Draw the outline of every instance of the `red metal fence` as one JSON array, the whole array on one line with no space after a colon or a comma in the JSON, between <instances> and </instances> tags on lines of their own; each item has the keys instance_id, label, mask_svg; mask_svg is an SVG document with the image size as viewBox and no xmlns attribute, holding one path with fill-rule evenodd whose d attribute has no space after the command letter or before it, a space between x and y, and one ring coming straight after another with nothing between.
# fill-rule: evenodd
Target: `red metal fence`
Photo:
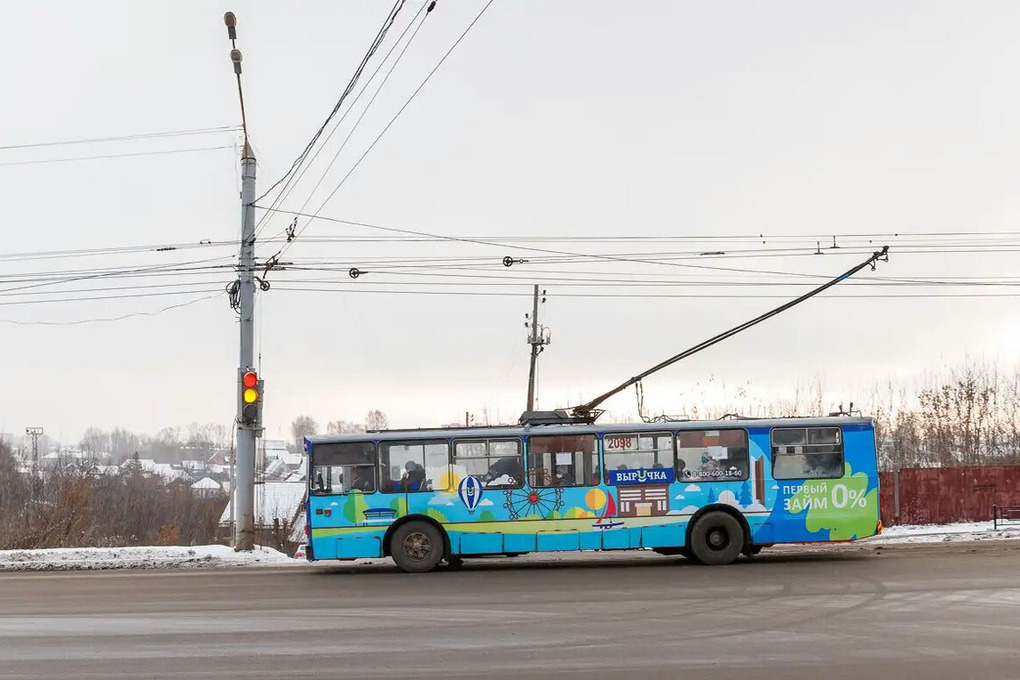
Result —
<instances>
[{"instance_id":1,"label":"red metal fence","mask_svg":"<svg viewBox=\"0 0 1020 680\"><path fill-rule=\"evenodd\" d=\"M1020 506L1020 466L977 466L949 468L904 468L897 472L884 472L880 474L881 494L880 500L881 516L884 525L942 523L991 520L993 506Z\"/></svg>"}]
</instances>

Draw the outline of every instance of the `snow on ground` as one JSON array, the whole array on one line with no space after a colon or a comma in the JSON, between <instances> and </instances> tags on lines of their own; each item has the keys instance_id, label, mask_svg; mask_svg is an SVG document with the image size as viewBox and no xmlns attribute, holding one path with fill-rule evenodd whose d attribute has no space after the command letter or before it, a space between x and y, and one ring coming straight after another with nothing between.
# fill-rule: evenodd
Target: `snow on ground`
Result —
<instances>
[{"instance_id":1,"label":"snow on ground","mask_svg":"<svg viewBox=\"0 0 1020 680\"><path fill-rule=\"evenodd\" d=\"M271 548L258 547L251 553L235 552L231 547L220 545L198 546L91 548L20 550L0 551L0 571L73 570L90 570L136 568L164 568L239 567L256 565L289 566L307 564L304 559L294 559ZM940 525L902 525L885 528L881 535L863 540L861 544L882 545L1005 540L1020 540L1020 523L994 531L991 521ZM565 559L566 554L540 556L554 560ZM379 563L367 560L368 564Z\"/></svg>"},{"instance_id":2,"label":"snow on ground","mask_svg":"<svg viewBox=\"0 0 1020 680\"><path fill-rule=\"evenodd\" d=\"M236 552L228 546L218 545L197 546L90 548L19 550L0 551L0 571L71 570L85 570L131 568L183 568L206 567L232 567L256 565L285 565L306 564L305 560L295 560L282 553L268 547L258 547L250 553Z\"/></svg>"},{"instance_id":3,"label":"snow on ground","mask_svg":"<svg viewBox=\"0 0 1020 680\"><path fill-rule=\"evenodd\" d=\"M901 525L884 528L880 535L863 541L868 544L905 544L951 542L1020 539L1020 524L1016 524L994 531L992 521L985 522L970 522L939 525Z\"/></svg>"}]
</instances>

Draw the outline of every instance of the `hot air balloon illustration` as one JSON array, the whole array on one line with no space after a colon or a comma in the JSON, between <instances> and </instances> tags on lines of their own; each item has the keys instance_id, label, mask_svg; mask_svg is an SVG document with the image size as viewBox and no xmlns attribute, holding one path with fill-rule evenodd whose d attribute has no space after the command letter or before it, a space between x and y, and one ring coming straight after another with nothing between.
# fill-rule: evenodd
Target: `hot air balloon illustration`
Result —
<instances>
[{"instance_id":1,"label":"hot air balloon illustration","mask_svg":"<svg viewBox=\"0 0 1020 680\"><path fill-rule=\"evenodd\" d=\"M465 476L461 481L458 488L458 493L459 497L466 507L469 513L473 514L481 499L483 489L482 485L475 477L469 476Z\"/></svg>"}]
</instances>

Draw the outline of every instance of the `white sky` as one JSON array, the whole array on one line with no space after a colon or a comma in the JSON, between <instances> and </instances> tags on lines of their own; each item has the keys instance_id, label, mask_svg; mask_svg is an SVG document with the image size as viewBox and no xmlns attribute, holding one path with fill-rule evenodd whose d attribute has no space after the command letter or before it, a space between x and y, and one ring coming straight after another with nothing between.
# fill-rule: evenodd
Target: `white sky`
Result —
<instances>
[{"instance_id":1,"label":"white sky","mask_svg":"<svg viewBox=\"0 0 1020 680\"><path fill-rule=\"evenodd\" d=\"M321 214L338 218L457 236L764 236L754 241L643 243L523 242L519 245L591 254L687 252L798 248L794 257L701 257L695 264L834 275L864 259L864 248L817 257L803 254L820 237L868 247L860 234L1017 231L1020 136L1018 4L1006 2L709 3L497 0ZM780 300L712 297L763 293L793 298L803 287L623 287L619 279L704 283L709 278L773 283L790 279L601 260L551 266L520 248L443 243L322 243L322 237L377 236L382 232L314 220L284 259L300 263L326 259L339 263L335 273L274 272L257 310L269 436L278 437L298 414L360 420L370 408L383 409L397 426L429 426L461 419L465 410L515 417L523 407L528 364L523 314L530 309L530 275L549 278L543 315L555 339L541 362L541 407L574 404L696 342L778 304ZM0 8L0 146L233 125L240 120L222 12L237 12L247 108L262 190L278 179L332 107L390 6L389 2L215 3L21 2ZM229 423L233 416L238 330L223 296L153 316L78 325L37 325L151 312L212 293L52 303L63 297L169 292L166 288L87 293L90 288L200 282L188 290L222 290L232 273L75 282L11 296L12 274L165 264L234 255L228 246L170 252L0 261L0 317L5 361L0 430L18 433L30 424L71 442L89 425L148 431L197 420ZM1015 292L1016 286L843 286L645 382L647 408L672 412L696 394L732 396L739 383L766 397L787 398L796 384L824 378L833 404L861 396L874 381L911 376L973 355L1012 361L1020 343L1015 297L845 298L849 295ZM225 134L0 151L4 254L237 239L239 218L237 135ZM481 2L440 0L308 208L318 206L480 9ZM910 253L909 243L949 243L947 237L900 236L876 275L895 278L1014 277L1016 253ZM351 281L345 270L380 258L481 258L484 280L435 276L463 271L424 266L425 276L378 272ZM1 165L20 161L215 146L231 149L77 162ZM283 207L298 209L325 166L314 165ZM333 293L283 290L300 277L335 280ZM600 298L563 296L580 293L697 294L700 298ZM409 0L390 35L391 42L422 3ZM567 287L563 276L614 279L598 286ZM513 293L521 296L407 295L422 291ZM633 411L632 390L606 404L616 412ZM331 157L367 97L322 154ZM506 254L535 260L507 270L497 263ZM277 214L265 231L276 235L290 220ZM1017 244L1016 236L986 236L993 244Z\"/></svg>"}]
</instances>

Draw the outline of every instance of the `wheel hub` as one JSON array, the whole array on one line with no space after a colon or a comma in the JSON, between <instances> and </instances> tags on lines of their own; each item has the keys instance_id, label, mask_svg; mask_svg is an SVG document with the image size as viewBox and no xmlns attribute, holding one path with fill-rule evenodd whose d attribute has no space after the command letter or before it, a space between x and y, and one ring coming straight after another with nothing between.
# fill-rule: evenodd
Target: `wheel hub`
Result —
<instances>
[{"instance_id":1,"label":"wheel hub","mask_svg":"<svg viewBox=\"0 0 1020 680\"><path fill-rule=\"evenodd\" d=\"M432 553L432 544L428 537L424 533L418 532L414 532L407 535L403 541L403 546L408 557L416 561L423 561Z\"/></svg>"}]
</instances>

